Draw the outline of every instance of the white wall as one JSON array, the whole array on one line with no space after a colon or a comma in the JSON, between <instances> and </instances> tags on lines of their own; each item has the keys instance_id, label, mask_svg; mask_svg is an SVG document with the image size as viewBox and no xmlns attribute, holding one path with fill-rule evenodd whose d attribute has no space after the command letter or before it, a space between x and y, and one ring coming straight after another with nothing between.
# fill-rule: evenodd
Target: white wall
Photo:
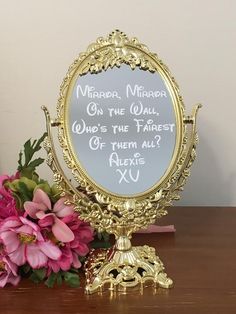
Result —
<instances>
[{"instance_id":1,"label":"white wall","mask_svg":"<svg viewBox=\"0 0 236 314\"><path fill-rule=\"evenodd\" d=\"M136 36L152 50L157 53L170 68L180 86L188 112L197 101L205 105L199 115L199 127L200 143L198 149L198 158L193 168L191 177L178 205L236 205L236 104L235 100L236 84L236 0L180 0L176 1L164 0L102 0L98 1L64 0L0 0L0 173L11 173L15 171L18 151L28 137L38 138L44 131L44 116L39 106L45 103L54 114L60 84L69 66L79 53L99 36L105 36L111 31L117 28L127 33L129 37ZM40 173L49 178L50 170L45 166Z\"/></svg>"}]
</instances>

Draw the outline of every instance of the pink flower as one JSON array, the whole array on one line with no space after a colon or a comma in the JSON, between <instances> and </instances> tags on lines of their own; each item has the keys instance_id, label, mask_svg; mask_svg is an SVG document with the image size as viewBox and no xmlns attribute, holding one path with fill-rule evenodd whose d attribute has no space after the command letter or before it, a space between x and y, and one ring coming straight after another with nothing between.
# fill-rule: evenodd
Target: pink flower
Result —
<instances>
[{"instance_id":1,"label":"pink flower","mask_svg":"<svg viewBox=\"0 0 236 314\"><path fill-rule=\"evenodd\" d=\"M67 223L71 230L73 231L74 235L74 240L69 243L71 249L80 256L84 256L88 254L89 250L88 244L93 240L93 229L87 223L83 222L79 219L78 215L74 214L69 217L64 217L63 221L67 220Z\"/></svg>"},{"instance_id":2,"label":"pink flower","mask_svg":"<svg viewBox=\"0 0 236 314\"><path fill-rule=\"evenodd\" d=\"M43 267L47 264L48 259L56 260L60 258L62 253L59 248L50 241L45 241L42 235L38 226L24 217L9 217L3 221L0 227L0 236L5 247L5 250L9 257L12 262L19 266L24 265L27 261L33 269L37 269Z\"/></svg>"},{"instance_id":3,"label":"pink flower","mask_svg":"<svg viewBox=\"0 0 236 314\"><path fill-rule=\"evenodd\" d=\"M16 206L16 202L12 194L12 191L4 187L4 182L8 180L11 181L17 178L18 174L18 172L15 176L11 177L4 175L0 176L0 222L6 218L12 216L17 216L18 214Z\"/></svg>"},{"instance_id":4,"label":"pink flower","mask_svg":"<svg viewBox=\"0 0 236 314\"><path fill-rule=\"evenodd\" d=\"M25 202L24 207L26 212L31 218L36 219L40 219L39 224L42 227L48 226L52 225L52 232L56 238L60 241L65 243L70 242L74 239L74 234L66 224L60 218L70 215L74 212L73 207L65 205L66 198L62 198L58 200L55 204L53 208L52 208L50 199L46 193L42 189L37 189L34 194L33 201L29 201Z\"/></svg>"},{"instance_id":5,"label":"pink flower","mask_svg":"<svg viewBox=\"0 0 236 314\"><path fill-rule=\"evenodd\" d=\"M16 264L15 264L10 260L8 256L5 256L0 254L0 287L2 288L8 283L10 283L15 286L16 285L18 284L20 280L20 276L17 273L18 268Z\"/></svg>"},{"instance_id":6,"label":"pink flower","mask_svg":"<svg viewBox=\"0 0 236 314\"><path fill-rule=\"evenodd\" d=\"M68 246L65 246L61 248L62 254L60 259L56 261L54 260L49 259L48 261L48 265L49 273L49 275L51 271L56 272L56 273L61 270L66 271L68 271L71 267L72 266L75 268L79 268L81 267L81 263L77 254L71 250Z\"/></svg>"},{"instance_id":7,"label":"pink flower","mask_svg":"<svg viewBox=\"0 0 236 314\"><path fill-rule=\"evenodd\" d=\"M72 231L74 235L74 240L68 243L65 243L63 247L61 248L62 254L61 258L56 261L48 259L48 264L49 274L51 271L56 272L60 270L68 271L72 266L75 268L81 268L81 263L78 256L85 256L89 252L89 248L88 244L93 240L93 230L88 224L81 221L76 213L72 214L74 215L67 216L62 219L68 226Z\"/></svg>"}]
</instances>

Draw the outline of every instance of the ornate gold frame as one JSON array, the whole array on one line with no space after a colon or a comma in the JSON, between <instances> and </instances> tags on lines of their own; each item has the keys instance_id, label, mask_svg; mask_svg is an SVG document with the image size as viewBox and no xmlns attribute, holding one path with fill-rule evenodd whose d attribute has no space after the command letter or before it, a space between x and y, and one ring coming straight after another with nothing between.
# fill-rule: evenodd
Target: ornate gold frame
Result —
<instances>
[{"instance_id":1,"label":"ornate gold frame","mask_svg":"<svg viewBox=\"0 0 236 314\"><path fill-rule=\"evenodd\" d=\"M141 228L146 227L162 216L167 214L166 207L171 205L172 201L180 198L179 193L182 189L190 173L190 168L196 156L195 150L198 139L196 131L196 114L201 105L196 105L191 116L186 116L183 101L176 82L170 73L166 65L155 54L150 52L147 47L134 38L129 39L123 32L116 30L106 38L100 38L94 43L90 45L85 53L81 53L70 67L60 89L60 96L57 106L57 118L52 122L48 110L43 106L46 118L48 135L44 142L44 146L48 153L47 162L54 174L54 179L61 190L62 196L66 193L71 193L71 201L79 212L81 218L88 222L100 232L105 230L116 235L117 242L113 250L94 252L89 258L86 265L87 283L86 292L91 293L109 284L110 289L118 288L123 289L140 284L141 286L147 281L152 281L166 288L172 286L172 280L166 277L163 265L152 248L146 247L131 248L130 240L131 234ZM129 196L112 194L96 184L85 172L76 158L68 135L67 122L67 115L68 101L74 83L78 76L105 71L109 68L120 67L123 63L128 64L133 70L137 67L152 72L159 71L170 92L174 105L177 122L177 137L175 151L169 168L163 178L147 191L131 197ZM51 130L52 126L58 126L58 137L66 165L71 171L74 178L79 185L75 188L65 174L59 163L55 149Z\"/></svg>"},{"instance_id":2,"label":"ornate gold frame","mask_svg":"<svg viewBox=\"0 0 236 314\"><path fill-rule=\"evenodd\" d=\"M181 148L183 137L183 103L179 94L177 86L170 74L166 66L158 60L156 55L149 52L146 46L138 43L137 39L128 40L126 34L119 32L113 32L106 41L99 41L98 39L99 44L90 45L87 51L82 58L77 58L78 62L75 61L69 69L67 76L70 82L64 81L61 87L62 93L58 105L58 121L60 121L60 132L59 134L61 146L66 160L70 160L70 168L76 181L86 187L92 193L98 193L115 200L130 199L141 199L152 198L156 190L161 188L166 182L169 176L173 171ZM166 84L171 96L174 107L177 125L177 135L176 146L171 163L165 174L155 185L145 192L131 196L127 195L120 195L112 193L103 188L96 183L89 177L76 157L73 147L71 143L69 134L68 117L69 101L71 97L73 87L78 77L82 75L86 75L88 72L93 73L98 73L102 71L101 69L106 70L115 66L120 67L124 63L128 64L133 70L137 67L152 72L158 71L161 75ZM119 42L120 48L114 44L118 36L121 40ZM135 56L138 61L129 63L131 57ZM94 70L94 61L96 57L96 63L100 65ZM86 64L86 72L84 69L84 64Z\"/></svg>"}]
</instances>

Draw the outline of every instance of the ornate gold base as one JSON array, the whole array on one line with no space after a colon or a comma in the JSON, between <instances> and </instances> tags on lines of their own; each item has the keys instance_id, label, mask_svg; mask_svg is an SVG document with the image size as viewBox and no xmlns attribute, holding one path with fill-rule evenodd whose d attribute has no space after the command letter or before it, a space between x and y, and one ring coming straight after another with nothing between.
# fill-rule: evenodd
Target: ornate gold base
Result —
<instances>
[{"instance_id":1,"label":"ornate gold base","mask_svg":"<svg viewBox=\"0 0 236 314\"><path fill-rule=\"evenodd\" d=\"M86 282L86 287L85 289L86 293L91 294L95 292L100 292L106 289L126 292L127 289L137 287L141 289L145 286L152 285L158 286L164 288L170 288L173 286L173 282L164 271L164 266L159 257L155 255L155 248L147 246L131 247L130 240L126 237L122 237L117 240L116 245L110 249L98 249L91 252L85 264ZM126 250L121 250L119 246L130 248Z\"/></svg>"}]
</instances>

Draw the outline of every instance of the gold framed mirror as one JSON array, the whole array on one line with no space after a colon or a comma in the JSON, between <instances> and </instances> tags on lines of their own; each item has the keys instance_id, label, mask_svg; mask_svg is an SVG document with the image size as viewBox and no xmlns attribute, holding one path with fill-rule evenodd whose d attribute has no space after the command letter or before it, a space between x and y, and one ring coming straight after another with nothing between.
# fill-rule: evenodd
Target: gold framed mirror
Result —
<instances>
[{"instance_id":1,"label":"gold framed mirror","mask_svg":"<svg viewBox=\"0 0 236 314\"><path fill-rule=\"evenodd\" d=\"M113 249L91 253L86 265L87 284L86 291L92 293L107 286L111 289L122 290L151 282L165 288L171 287L173 283L165 274L163 264L155 254L155 250L147 246L132 248L130 240L132 233L148 225L167 213L165 207L170 206L173 200L177 200L189 173L189 169L195 158L195 149L197 141L196 124L196 114L201 105L196 105L191 116L186 116L183 101L176 82L164 63L135 38L130 39L117 29L106 38L100 38L73 62L61 86L57 109L57 118L52 122L45 106L48 136L44 142L48 155L47 161L54 174L54 178L63 193L71 193L71 201L80 213L80 217L89 223L99 231L105 231L115 234L117 241ZM58 137L65 162L76 182L76 186L71 184L59 163L53 143L51 126L58 126Z\"/></svg>"}]
</instances>

